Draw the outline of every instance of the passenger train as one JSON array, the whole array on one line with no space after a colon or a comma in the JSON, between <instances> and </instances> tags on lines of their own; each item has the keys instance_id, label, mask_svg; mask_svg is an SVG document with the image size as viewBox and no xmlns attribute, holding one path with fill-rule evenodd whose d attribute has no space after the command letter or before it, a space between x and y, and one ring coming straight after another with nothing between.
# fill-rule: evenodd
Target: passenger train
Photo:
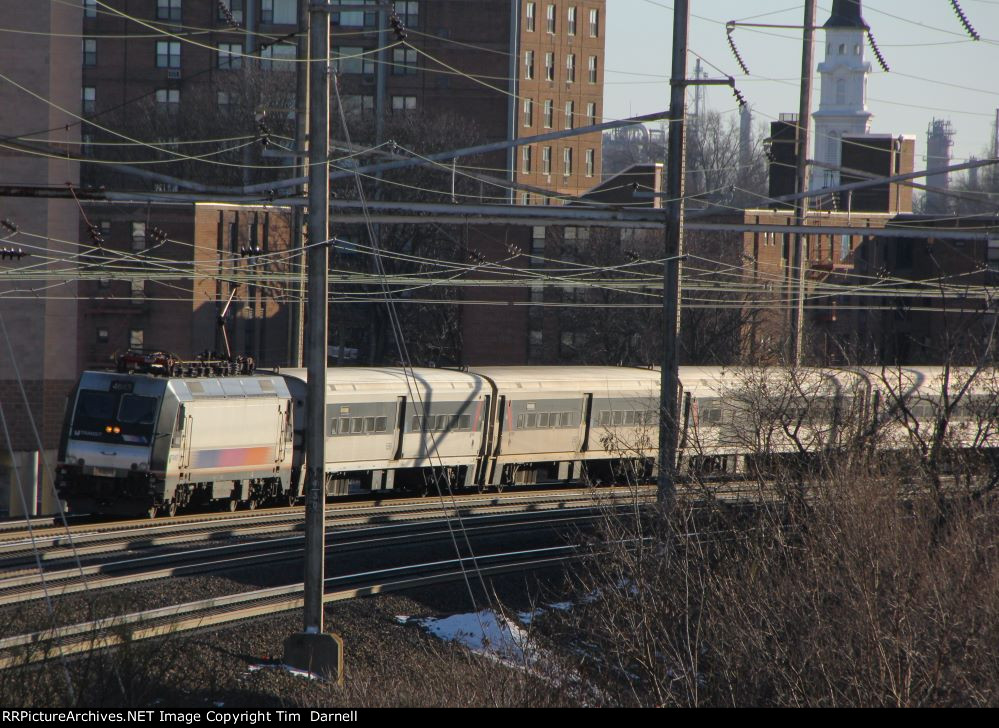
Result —
<instances>
[{"instance_id":1,"label":"passenger train","mask_svg":"<svg viewBox=\"0 0 999 728\"><path fill-rule=\"evenodd\" d=\"M627 367L520 367L461 369L329 368L325 406L327 496L363 491L428 490L443 478L454 488L501 488L508 485L653 477L658 434L660 371ZM172 515L187 506L253 507L265 503L295 503L304 493L306 369L288 369L215 377L202 371L179 377L172 366L167 372L84 371L69 400L59 448L56 489L72 513ZM879 420L884 443L905 436L907 425L933 420L938 402L940 370L907 368L887 377L881 369L807 370L788 386L784 370L681 366L682 397L680 456L687 471L736 473L786 455L832 447ZM994 436L980 421L994 418L994 372L962 400L967 447L992 448Z\"/></svg>"}]
</instances>

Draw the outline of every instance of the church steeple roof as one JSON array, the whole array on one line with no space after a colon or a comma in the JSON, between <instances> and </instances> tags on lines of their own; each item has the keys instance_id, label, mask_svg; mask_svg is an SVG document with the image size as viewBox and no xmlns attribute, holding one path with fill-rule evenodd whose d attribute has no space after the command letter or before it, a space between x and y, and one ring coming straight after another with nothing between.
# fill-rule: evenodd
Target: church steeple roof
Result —
<instances>
[{"instance_id":1,"label":"church steeple roof","mask_svg":"<svg viewBox=\"0 0 999 728\"><path fill-rule=\"evenodd\" d=\"M862 17L861 10L861 0L833 0L833 6L831 16L826 22L823 27L827 29L836 28L856 28L866 30L870 28Z\"/></svg>"}]
</instances>

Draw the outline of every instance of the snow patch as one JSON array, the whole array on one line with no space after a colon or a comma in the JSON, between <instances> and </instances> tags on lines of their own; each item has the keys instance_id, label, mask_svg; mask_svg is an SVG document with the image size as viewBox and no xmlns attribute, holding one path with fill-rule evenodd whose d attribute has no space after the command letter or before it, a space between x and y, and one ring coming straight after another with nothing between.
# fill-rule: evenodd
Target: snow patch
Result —
<instances>
[{"instance_id":1,"label":"snow patch","mask_svg":"<svg viewBox=\"0 0 999 728\"><path fill-rule=\"evenodd\" d=\"M522 623L508 618L491 610L483 610L478 612L457 614L441 618L395 617L399 623L416 625L442 640L455 642L478 654L510 667L528 670L546 660L547 655L533 644L525 627L536 614L526 613L517 618L528 617Z\"/></svg>"},{"instance_id":2,"label":"snow patch","mask_svg":"<svg viewBox=\"0 0 999 728\"><path fill-rule=\"evenodd\" d=\"M281 663L276 663L272 664L256 664L247 666L250 673L263 670L272 669L282 670L292 675L309 679L322 681L324 679L320 675Z\"/></svg>"}]
</instances>

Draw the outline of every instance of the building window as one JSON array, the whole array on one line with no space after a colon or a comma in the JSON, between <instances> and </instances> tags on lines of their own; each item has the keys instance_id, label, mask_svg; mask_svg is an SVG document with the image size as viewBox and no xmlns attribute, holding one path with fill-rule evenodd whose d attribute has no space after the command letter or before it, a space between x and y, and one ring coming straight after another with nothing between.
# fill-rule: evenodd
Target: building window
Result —
<instances>
[{"instance_id":1,"label":"building window","mask_svg":"<svg viewBox=\"0 0 999 728\"><path fill-rule=\"evenodd\" d=\"M261 50L261 68L265 70L273 70L285 72L291 72L295 71L295 61L297 54L297 49L295 45L281 43L268 46Z\"/></svg>"},{"instance_id":2,"label":"building window","mask_svg":"<svg viewBox=\"0 0 999 728\"><path fill-rule=\"evenodd\" d=\"M157 0L157 19L175 21L181 21L181 0Z\"/></svg>"},{"instance_id":3,"label":"building window","mask_svg":"<svg viewBox=\"0 0 999 728\"><path fill-rule=\"evenodd\" d=\"M846 83L844 79L839 79L836 81L835 92L836 98L835 103L838 105L846 105Z\"/></svg>"},{"instance_id":4,"label":"building window","mask_svg":"<svg viewBox=\"0 0 999 728\"><path fill-rule=\"evenodd\" d=\"M223 69L237 69L242 67L242 58L243 48L242 44L230 43L219 43L218 48L218 68Z\"/></svg>"},{"instance_id":5,"label":"building window","mask_svg":"<svg viewBox=\"0 0 999 728\"><path fill-rule=\"evenodd\" d=\"M142 329L131 329L129 333L129 348L136 349L142 349L144 346L144 334Z\"/></svg>"},{"instance_id":6,"label":"building window","mask_svg":"<svg viewBox=\"0 0 999 728\"><path fill-rule=\"evenodd\" d=\"M529 127L533 126L533 99L525 99L523 108L524 120L524 126Z\"/></svg>"},{"instance_id":7,"label":"building window","mask_svg":"<svg viewBox=\"0 0 999 728\"><path fill-rule=\"evenodd\" d=\"M96 87L82 87L82 94L81 98L82 102L82 112L85 114L91 114L95 112L96 96Z\"/></svg>"},{"instance_id":8,"label":"building window","mask_svg":"<svg viewBox=\"0 0 999 728\"><path fill-rule=\"evenodd\" d=\"M574 101L566 101L565 108L565 129L570 130L574 128Z\"/></svg>"},{"instance_id":9,"label":"building window","mask_svg":"<svg viewBox=\"0 0 999 728\"><path fill-rule=\"evenodd\" d=\"M549 99L544 101L543 113L544 115L544 128L552 128L553 124L553 101Z\"/></svg>"},{"instance_id":10,"label":"building window","mask_svg":"<svg viewBox=\"0 0 999 728\"><path fill-rule=\"evenodd\" d=\"M228 10L232 17L233 22L238 23L242 23L244 10L245 0L224 0L218 4L218 11L217 16L218 20L227 20L226 14L224 8L228 5Z\"/></svg>"},{"instance_id":11,"label":"building window","mask_svg":"<svg viewBox=\"0 0 999 728\"><path fill-rule=\"evenodd\" d=\"M589 37L594 38L599 37L599 9L591 9L589 12Z\"/></svg>"},{"instance_id":12,"label":"building window","mask_svg":"<svg viewBox=\"0 0 999 728\"><path fill-rule=\"evenodd\" d=\"M356 27L361 27L367 25L367 13L361 10L350 10L348 11L333 11L331 21L333 26ZM346 5L355 5L360 4L352 0L333 0L333 6Z\"/></svg>"},{"instance_id":13,"label":"building window","mask_svg":"<svg viewBox=\"0 0 999 728\"><path fill-rule=\"evenodd\" d=\"M374 60L363 56L365 49L361 47L339 47L334 49L334 67L338 73L349 74L359 74L370 75L374 74Z\"/></svg>"},{"instance_id":14,"label":"building window","mask_svg":"<svg viewBox=\"0 0 999 728\"><path fill-rule=\"evenodd\" d=\"M521 204L526 206L531 204L531 193L527 192L521 192Z\"/></svg>"},{"instance_id":15,"label":"building window","mask_svg":"<svg viewBox=\"0 0 999 728\"><path fill-rule=\"evenodd\" d=\"M550 81L554 81L555 76L554 69L554 53L548 51L545 56L546 76L546 80Z\"/></svg>"},{"instance_id":16,"label":"building window","mask_svg":"<svg viewBox=\"0 0 999 728\"><path fill-rule=\"evenodd\" d=\"M176 69L181 67L181 45L179 41L158 41L156 44L156 66L159 68L167 68Z\"/></svg>"},{"instance_id":17,"label":"building window","mask_svg":"<svg viewBox=\"0 0 999 728\"><path fill-rule=\"evenodd\" d=\"M412 111L417 108L417 100L416 96L392 96L392 108L393 112L399 112Z\"/></svg>"},{"instance_id":18,"label":"building window","mask_svg":"<svg viewBox=\"0 0 999 728\"><path fill-rule=\"evenodd\" d=\"M92 67L96 66L97 60L97 39L83 39L82 44L83 67Z\"/></svg>"},{"instance_id":19,"label":"building window","mask_svg":"<svg viewBox=\"0 0 999 728\"><path fill-rule=\"evenodd\" d=\"M547 33L552 34L556 33L556 7L552 4L548 4L546 8L546 23Z\"/></svg>"},{"instance_id":20,"label":"building window","mask_svg":"<svg viewBox=\"0 0 999 728\"><path fill-rule=\"evenodd\" d=\"M343 100L344 110L346 114L356 116L369 116L373 113L374 107L374 95L343 95Z\"/></svg>"},{"instance_id":21,"label":"building window","mask_svg":"<svg viewBox=\"0 0 999 728\"><path fill-rule=\"evenodd\" d=\"M226 109L231 105L231 100L230 93L225 91L217 91L217 105L221 108Z\"/></svg>"},{"instance_id":22,"label":"building window","mask_svg":"<svg viewBox=\"0 0 999 728\"><path fill-rule=\"evenodd\" d=\"M132 244L131 246L133 250L141 250L145 248L146 238L146 222L131 222L131 236Z\"/></svg>"},{"instance_id":23,"label":"building window","mask_svg":"<svg viewBox=\"0 0 999 728\"><path fill-rule=\"evenodd\" d=\"M261 22L271 24L297 25L297 5L296 0L261 0Z\"/></svg>"},{"instance_id":24,"label":"building window","mask_svg":"<svg viewBox=\"0 0 999 728\"><path fill-rule=\"evenodd\" d=\"M597 56L590 56L588 60L588 79L589 83L593 84L597 83L598 77L598 60Z\"/></svg>"},{"instance_id":25,"label":"building window","mask_svg":"<svg viewBox=\"0 0 999 728\"><path fill-rule=\"evenodd\" d=\"M417 73L417 50L406 48L395 48L393 51L393 58L392 75L409 75Z\"/></svg>"},{"instance_id":26,"label":"building window","mask_svg":"<svg viewBox=\"0 0 999 728\"><path fill-rule=\"evenodd\" d=\"M567 15L567 33L570 37L576 35L577 9L574 5L568 8Z\"/></svg>"},{"instance_id":27,"label":"building window","mask_svg":"<svg viewBox=\"0 0 999 728\"><path fill-rule=\"evenodd\" d=\"M571 147L565 147L563 150L563 175L567 177L572 175L572 162L573 164L572 151L573 151Z\"/></svg>"},{"instance_id":28,"label":"building window","mask_svg":"<svg viewBox=\"0 0 999 728\"><path fill-rule=\"evenodd\" d=\"M588 102L586 112L589 125L593 125L597 123L596 102Z\"/></svg>"},{"instance_id":29,"label":"building window","mask_svg":"<svg viewBox=\"0 0 999 728\"><path fill-rule=\"evenodd\" d=\"M145 301L145 279L135 279L130 282L131 289L130 294L133 303L140 304ZM142 347L140 343L138 347Z\"/></svg>"},{"instance_id":30,"label":"building window","mask_svg":"<svg viewBox=\"0 0 999 728\"><path fill-rule=\"evenodd\" d=\"M571 83L575 82L575 70L576 66L575 61L575 54L569 53L566 58L566 70L567 68L566 82Z\"/></svg>"},{"instance_id":31,"label":"building window","mask_svg":"<svg viewBox=\"0 0 999 728\"><path fill-rule=\"evenodd\" d=\"M834 135L829 138L827 144L827 161L831 163L836 163L839 159L839 142L834 133Z\"/></svg>"},{"instance_id":32,"label":"building window","mask_svg":"<svg viewBox=\"0 0 999 728\"><path fill-rule=\"evenodd\" d=\"M585 174L588 178L594 176L595 166L595 153L594 149L587 149L585 152Z\"/></svg>"},{"instance_id":33,"label":"building window","mask_svg":"<svg viewBox=\"0 0 999 728\"><path fill-rule=\"evenodd\" d=\"M404 1L398 1L394 3L395 11L398 16L404 25L408 27L416 27L419 17L419 2L412 0L406 0Z\"/></svg>"},{"instance_id":34,"label":"building window","mask_svg":"<svg viewBox=\"0 0 999 728\"><path fill-rule=\"evenodd\" d=\"M535 2L528 2L526 6L526 19L525 23L527 32L535 32L535 9L536 5Z\"/></svg>"},{"instance_id":35,"label":"building window","mask_svg":"<svg viewBox=\"0 0 999 728\"><path fill-rule=\"evenodd\" d=\"M551 155L552 149L549 145L542 148L542 174L549 176L551 173Z\"/></svg>"},{"instance_id":36,"label":"building window","mask_svg":"<svg viewBox=\"0 0 999 728\"><path fill-rule=\"evenodd\" d=\"M84 8L84 18L97 18L97 9L96 0L84 0L83 6Z\"/></svg>"},{"instance_id":37,"label":"building window","mask_svg":"<svg viewBox=\"0 0 999 728\"><path fill-rule=\"evenodd\" d=\"M156 102L160 109L172 114L177 112L179 108L179 89L157 89L155 93Z\"/></svg>"},{"instance_id":38,"label":"building window","mask_svg":"<svg viewBox=\"0 0 999 728\"><path fill-rule=\"evenodd\" d=\"M528 174L532 171L532 146L526 146L522 148L522 169L523 173Z\"/></svg>"},{"instance_id":39,"label":"building window","mask_svg":"<svg viewBox=\"0 0 999 728\"><path fill-rule=\"evenodd\" d=\"M525 58L524 62L525 66L525 79L530 80L534 79L534 63L535 53L532 49L525 52Z\"/></svg>"},{"instance_id":40,"label":"building window","mask_svg":"<svg viewBox=\"0 0 999 728\"><path fill-rule=\"evenodd\" d=\"M98 327L96 331L96 337L97 343L108 343L109 339L109 330L105 327Z\"/></svg>"}]
</instances>

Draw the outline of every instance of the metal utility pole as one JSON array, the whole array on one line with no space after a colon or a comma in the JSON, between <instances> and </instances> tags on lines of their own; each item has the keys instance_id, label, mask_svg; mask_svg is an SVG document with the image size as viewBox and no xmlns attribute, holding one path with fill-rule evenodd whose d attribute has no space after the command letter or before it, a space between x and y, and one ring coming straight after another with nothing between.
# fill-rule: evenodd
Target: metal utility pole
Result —
<instances>
[{"instance_id":1,"label":"metal utility pole","mask_svg":"<svg viewBox=\"0 0 999 728\"><path fill-rule=\"evenodd\" d=\"M808 210L808 198L804 196L808 183L807 170L813 63L813 41L816 0L805 0L801 73L801 82L797 131L797 151L796 194L800 196L795 203L795 226L802 226ZM808 235L798 233L794 244L791 273L794 277L791 312L791 361L796 366L801 364L803 348L804 326L805 272L808 258L807 249Z\"/></svg>"},{"instance_id":2,"label":"metal utility pole","mask_svg":"<svg viewBox=\"0 0 999 728\"><path fill-rule=\"evenodd\" d=\"M325 633L323 627L323 610L325 543L325 412L327 352L329 200L330 18L332 6L329 0L312 0L309 9L310 56L309 69L309 231L310 245L307 256L308 270L307 385L306 454L306 522L304 580L304 631L288 638L285 643L285 663L338 680L342 680L342 642L337 636Z\"/></svg>"},{"instance_id":3,"label":"metal utility pole","mask_svg":"<svg viewBox=\"0 0 999 728\"><path fill-rule=\"evenodd\" d=\"M663 310L663 352L661 374L659 461L658 468L658 497L667 509L671 508L675 497L677 448L679 429L678 339L680 323L681 277L683 248L684 132L687 48L687 36L689 20L689 0L675 0L672 51L671 89L666 179L666 211Z\"/></svg>"},{"instance_id":4,"label":"metal utility pole","mask_svg":"<svg viewBox=\"0 0 999 728\"><path fill-rule=\"evenodd\" d=\"M297 155L296 177L304 178L308 177L307 156L309 73L311 64L307 63L309 56L309 37L307 20L309 13L309 0L298 0L297 17L301 19L297 41L296 58L296 111L295 148ZM296 367L303 367L306 288L305 219L303 207L296 207L293 211L293 230L294 244L301 247L302 252L298 257L300 268L300 276L297 284L298 298L291 316L293 322L290 333L291 362ZM304 196L307 192L307 186L303 184L297 190L298 194Z\"/></svg>"}]
</instances>

